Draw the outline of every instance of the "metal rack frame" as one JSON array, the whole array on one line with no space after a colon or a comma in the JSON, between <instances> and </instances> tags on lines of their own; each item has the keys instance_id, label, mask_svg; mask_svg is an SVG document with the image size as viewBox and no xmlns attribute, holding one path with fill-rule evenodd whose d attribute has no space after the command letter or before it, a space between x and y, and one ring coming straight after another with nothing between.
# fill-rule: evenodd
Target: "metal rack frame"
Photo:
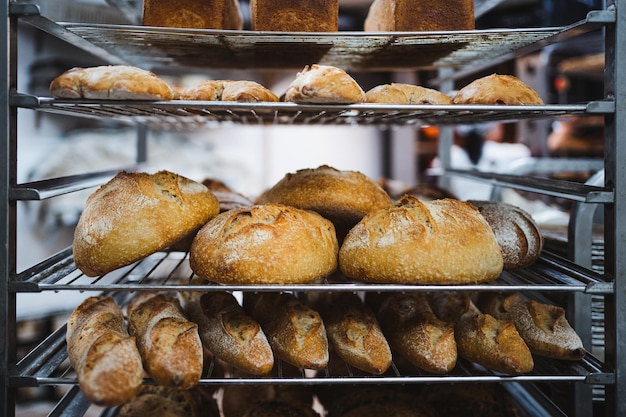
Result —
<instances>
[{"instance_id":1,"label":"metal rack frame","mask_svg":"<svg viewBox=\"0 0 626 417\"><path fill-rule=\"evenodd\" d=\"M626 416L626 328L626 245L620 245L626 238L626 196L626 165L619 163L626 155L626 73L617 69L626 68L626 51L617 47L626 43L626 13L609 0L605 11L591 12L586 20L565 28L451 33L327 34L304 38L298 34L220 31L182 31L133 26L58 24L41 17L35 7L7 1L1 20L8 37L1 47L6 62L1 71L9 82L3 84L0 100L4 142L0 155L6 166L0 174L0 186L3 248L0 252L0 307L3 313L0 322L0 402L4 416L14 416L15 390L19 387L46 384L76 384L71 372L59 374L59 366L66 360L62 327L17 364L15 357L16 293L66 290L109 292L123 298L130 291L154 289L264 291L435 291L453 288L373 285L352 282L298 286L219 286L210 283L201 287L182 285L180 280L190 279L185 253L162 252L129 267L94 280L83 276L74 266L69 248L20 273L16 269L16 203L23 200L40 200L100 184L112 176L112 171L25 184L17 184L17 108L85 117L110 118L123 122L148 126L154 124L198 126L208 122L252 124L318 124L410 125L430 122L451 123L555 117L577 114L604 114L606 119L605 186L578 185L560 181L543 182L536 179L469 172L446 172L494 182L497 186L536 191L577 201L603 205L605 217L605 272L601 274L546 252L534 267L505 274L491 285L455 286L454 290L481 291L521 290L535 294L558 292L601 295L606 299L606 358L604 364L590 355L582 362L561 368L548 360L530 375L514 376L475 374L467 364L460 363L460 373L447 376L393 373L384 377L336 376L327 373L316 378L279 378L281 383L304 384L482 382L570 382L602 385L606 392L606 416ZM256 67L253 51L261 47L261 42L273 42L281 55L306 39L313 55L324 50L323 62L356 70L390 69L389 64L408 51L430 51L425 62L403 61L407 67L457 68L456 76L470 70L471 65L489 65L604 26L606 31L606 101L564 106L531 106L523 108L483 106L305 106L286 103L249 105L200 102L136 102L68 101L25 95L17 91L17 19L94 53L110 62L159 67L188 68L194 51L177 49L181 41L194 36L201 40L192 47L213 46L213 53L236 57L224 67ZM54 416L82 414L90 406L75 386L50 414ZM223 379L204 376L203 384L277 383L267 378ZM118 44L134 38L158 43L162 54L138 54L147 47L141 42L120 48ZM445 43L446 58L431 52Z\"/></svg>"}]
</instances>

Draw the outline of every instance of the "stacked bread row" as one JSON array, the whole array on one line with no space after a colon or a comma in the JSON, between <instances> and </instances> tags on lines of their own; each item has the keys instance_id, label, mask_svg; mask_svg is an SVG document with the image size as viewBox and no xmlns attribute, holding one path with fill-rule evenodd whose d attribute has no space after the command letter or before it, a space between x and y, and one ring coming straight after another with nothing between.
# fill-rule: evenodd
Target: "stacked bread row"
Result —
<instances>
[{"instance_id":1,"label":"stacked bread row","mask_svg":"<svg viewBox=\"0 0 626 417\"><path fill-rule=\"evenodd\" d=\"M409 0L375 0L371 6L364 24L364 31L421 31L444 30L467 30L474 29L474 5L472 0L449 0L445 2L436 0L415 4ZM339 0L251 0L249 6L252 30L265 31L308 32L334 32L338 30ZM162 0L145 0L143 6L143 25L187 28L239 30L243 29L243 21L239 0L212 0L201 3L191 0L166 1Z\"/></svg>"}]
</instances>

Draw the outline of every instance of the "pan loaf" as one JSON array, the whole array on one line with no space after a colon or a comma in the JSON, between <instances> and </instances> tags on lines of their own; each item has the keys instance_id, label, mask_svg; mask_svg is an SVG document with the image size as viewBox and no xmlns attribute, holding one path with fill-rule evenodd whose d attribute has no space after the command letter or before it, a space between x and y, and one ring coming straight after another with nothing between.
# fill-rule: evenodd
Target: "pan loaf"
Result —
<instances>
[{"instance_id":1,"label":"pan loaf","mask_svg":"<svg viewBox=\"0 0 626 417\"><path fill-rule=\"evenodd\" d=\"M250 8L251 26L253 30L264 31L307 32L338 32L339 0L250 0Z\"/></svg>"},{"instance_id":2,"label":"pan loaf","mask_svg":"<svg viewBox=\"0 0 626 417\"><path fill-rule=\"evenodd\" d=\"M468 203L452 199L445 199L423 202L412 196L406 194L392 207L376 211L365 216L347 235L339 251L339 266L346 277L369 282L413 284L457 284L486 282L496 279L502 271L503 263L501 252L491 228L475 207Z\"/></svg>"},{"instance_id":3,"label":"pan loaf","mask_svg":"<svg viewBox=\"0 0 626 417\"><path fill-rule=\"evenodd\" d=\"M170 387L189 389L197 384L202 374L204 364L202 344L198 332L198 325L186 319L177 298L161 293L146 292L141 294L130 302L127 311L130 332L136 337L138 347L147 373L159 384Z\"/></svg>"},{"instance_id":4,"label":"pan loaf","mask_svg":"<svg viewBox=\"0 0 626 417\"><path fill-rule=\"evenodd\" d=\"M115 406L126 402L135 396L141 387L144 372L140 355L133 336L129 336L121 309L111 296L93 296L84 300L72 313L67 324L66 337L69 360L77 375L79 386L85 397L96 404L103 406Z\"/></svg>"},{"instance_id":5,"label":"pan loaf","mask_svg":"<svg viewBox=\"0 0 626 417\"><path fill-rule=\"evenodd\" d=\"M167 171L161 171L154 174L134 172L121 172L97 190L88 199L74 231L73 250L75 264L86 276L102 275L124 266L129 265L178 241L204 224L219 212L219 201L204 185Z\"/></svg>"},{"instance_id":6,"label":"pan loaf","mask_svg":"<svg viewBox=\"0 0 626 417\"><path fill-rule=\"evenodd\" d=\"M190 266L195 273L207 280L225 284L269 284L312 283L332 273L337 267L338 243L333 223L314 212L279 204L268 203L229 211L220 214L203 226L196 236L192 244L190 254Z\"/></svg>"},{"instance_id":7,"label":"pan loaf","mask_svg":"<svg viewBox=\"0 0 626 417\"><path fill-rule=\"evenodd\" d=\"M238 0L205 0L201 2L196 0L143 0L143 9L142 24L146 26L154 26L183 28L239 30L243 29L243 19Z\"/></svg>"},{"instance_id":8,"label":"pan loaf","mask_svg":"<svg viewBox=\"0 0 626 417\"><path fill-rule=\"evenodd\" d=\"M296 77L288 87L284 96L284 101L299 103L324 104L349 104L362 103L365 99L365 93L357 82L348 74L342 69L332 66L314 64L309 66L305 66L303 70L298 73Z\"/></svg>"},{"instance_id":9,"label":"pan loaf","mask_svg":"<svg viewBox=\"0 0 626 417\"><path fill-rule=\"evenodd\" d=\"M108 65L85 68L77 67L71 69L56 77L50 84L50 92L54 97L72 99L135 100L170 100L175 98L175 92L172 87L153 73L133 66L117 65Z\"/></svg>"},{"instance_id":10,"label":"pan loaf","mask_svg":"<svg viewBox=\"0 0 626 417\"><path fill-rule=\"evenodd\" d=\"M545 104L539 94L518 78L511 75L506 75L492 74L475 80L458 91L453 99L454 104L473 104L496 105L540 105Z\"/></svg>"},{"instance_id":11,"label":"pan loaf","mask_svg":"<svg viewBox=\"0 0 626 417\"><path fill-rule=\"evenodd\" d=\"M474 5L473 0L428 0L417 2L410 0L375 0L370 7L364 25L364 31L436 31L471 30L475 28Z\"/></svg>"}]
</instances>

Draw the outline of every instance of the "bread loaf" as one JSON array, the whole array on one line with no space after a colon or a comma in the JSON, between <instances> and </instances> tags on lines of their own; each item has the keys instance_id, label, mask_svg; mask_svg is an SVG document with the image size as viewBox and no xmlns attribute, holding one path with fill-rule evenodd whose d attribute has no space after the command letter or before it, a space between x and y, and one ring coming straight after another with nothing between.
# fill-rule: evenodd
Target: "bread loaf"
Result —
<instances>
[{"instance_id":1,"label":"bread loaf","mask_svg":"<svg viewBox=\"0 0 626 417\"><path fill-rule=\"evenodd\" d=\"M468 202L476 206L493 230L503 256L503 269L509 270L531 266L539 257L543 247L543 236L531 215L522 209L506 203L501 202L469 200Z\"/></svg>"},{"instance_id":2,"label":"bread loaf","mask_svg":"<svg viewBox=\"0 0 626 417\"><path fill-rule=\"evenodd\" d=\"M373 312L365 306L359 297L353 293L338 292L321 294L313 305L316 310L320 312L324 322L328 338L336 353L348 364L358 369L374 374L382 374L390 367L392 360L391 351L387 341Z\"/></svg>"},{"instance_id":3,"label":"bread loaf","mask_svg":"<svg viewBox=\"0 0 626 417\"><path fill-rule=\"evenodd\" d=\"M205 0L201 2L196 0L143 0L143 9L142 24L146 26L154 26L183 28L239 30L243 29L243 19L238 0Z\"/></svg>"},{"instance_id":4,"label":"bread loaf","mask_svg":"<svg viewBox=\"0 0 626 417\"><path fill-rule=\"evenodd\" d=\"M116 417L144 417L148 416L163 417L219 417L220 415L217 403L214 398L210 395L210 390L203 387L197 386L188 390L183 390L169 387L154 385L144 385L138 394L129 401L121 406L116 414Z\"/></svg>"},{"instance_id":5,"label":"bread loaf","mask_svg":"<svg viewBox=\"0 0 626 417\"><path fill-rule=\"evenodd\" d=\"M278 102L279 98L270 90L257 82L245 80L205 80L191 86L179 89L178 94L178 98L182 100L221 101L246 102Z\"/></svg>"},{"instance_id":6,"label":"bread loaf","mask_svg":"<svg viewBox=\"0 0 626 417\"><path fill-rule=\"evenodd\" d=\"M175 92L173 88L154 73L136 67L123 65L109 65L85 68L75 67L56 77L51 83L49 88L51 95L58 98L75 99L127 100L170 100L175 98Z\"/></svg>"},{"instance_id":7,"label":"bread loaf","mask_svg":"<svg viewBox=\"0 0 626 417\"><path fill-rule=\"evenodd\" d=\"M339 264L341 270L347 277L368 282L418 284L457 284L486 282L496 279L502 271L502 255L491 228L475 207L468 203L452 199L445 199L423 202L412 196L406 194L392 207L376 211L365 216L347 235L339 251Z\"/></svg>"},{"instance_id":8,"label":"bread loaf","mask_svg":"<svg viewBox=\"0 0 626 417\"><path fill-rule=\"evenodd\" d=\"M318 312L308 307L294 296L288 293L261 293L253 297L251 294L244 304L247 310L261 325L274 352L275 356L297 367L318 370L324 368L328 363L329 357L327 336L325 326L321 317Z\"/></svg>"},{"instance_id":9,"label":"bread loaf","mask_svg":"<svg viewBox=\"0 0 626 417\"><path fill-rule=\"evenodd\" d=\"M459 90L455 95L453 99L453 104L473 104L496 105L543 105L544 103L539 94L518 78L511 75L507 75L491 74L491 75L480 78L472 82Z\"/></svg>"},{"instance_id":10,"label":"bread loaf","mask_svg":"<svg viewBox=\"0 0 626 417\"><path fill-rule=\"evenodd\" d=\"M445 105L452 104L452 99L447 95L437 90L420 86L402 83L394 83L390 84L385 84L377 86L367 91L365 97L365 102L372 103L378 103L416 105L428 104L439 105Z\"/></svg>"},{"instance_id":11,"label":"bread loaf","mask_svg":"<svg viewBox=\"0 0 626 417\"><path fill-rule=\"evenodd\" d=\"M170 387L189 389L197 384L202 374L204 364L202 344L198 332L198 326L186 318L177 299L162 293L145 292L133 299L127 309L130 333L136 337L138 347L147 373L159 384Z\"/></svg>"},{"instance_id":12,"label":"bread loaf","mask_svg":"<svg viewBox=\"0 0 626 417\"><path fill-rule=\"evenodd\" d=\"M312 283L332 273L337 267L338 243L333 224L315 212L303 210L285 205L268 203L229 211L220 214L203 226L194 239L190 253L190 266L196 274L210 281L227 284L269 284Z\"/></svg>"},{"instance_id":13,"label":"bread loaf","mask_svg":"<svg viewBox=\"0 0 626 417\"><path fill-rule=\"evenodd\" d=\"M471 30L475 28L474 5L474 0L430 0L417 2L410 0L376 0L371 3L364 25L364 30L369 32L384 31L438 31Z\"/></svg>"},{"instance_id":14,"label":"bread loaf","mask_svg":"<svg viewBox=\"0 0 626 417\"><path fill-rule=\"evenodd\" d=\"M141 387L144 372L140 355L133 337L129 336L121 309L111 296L94 296L86 299L72 312L67 323L66 338L69 361L76 373L80 389L88 400L102 406L115 406L126 402L135 396Z\"/></svg>"},{"instance_id":15,"label":"bread loaf","mask_svg":"<svg viewBox=\"0 0 626 417\"><path fill-rule=\"evenodd\" d=\"M339 0L250 0L250 7L251 29L259 31L311 32L338 32Z\"/></svg>"},{"instance_id":16,"label":"bread loaf","mask_svg":"<svg viewBox=\"0 0 626 417\"><path fill-rule=\"evenodd\" d=\"M518 293L482 294L480 300L480 306L484 311L501 319L509 320L513 322L519 333L534 354L555 359L576 361L581 359L587 354L579 336L566 319L565 312L563 308L529 299Z\"/></svg>"},{"instance_id":17,"label":"bread loaf","mask_svg":"<svg viewBox=\"0 0 626 417\"><path fill-rule=\"evenodd\" d=\"M154 174L134 172L121 172L107 183L99 188L88 198L75 230L73 244L73 253L76 266L87 276L103 275L116 269L131 264L176 242L205 223L219 212L219 201L204 185L167 171L161 171Z\"/></svg>"},{"instance_id":18,"label":"bread loaf","mask_svg":"<svg viewBox=\"0 0 626 417\"><path fill-rule=\"evenodd\" d=\"M384 333L393 352L397 353L416 366L428 372L436 374L445 374L449 372L455 367L457 359L457 351L453 324L444 322L438 319L431 309L425 296L421 293L401 294L392 293L386 297L377 314Z\"/></svg>"},{"instance_id":19,"label":"bread loaf","mask_svg":"<svg viewBox=\"0 0 626 417\"><path fill-rule=\"evenodd\" d=\"M365 99L365 93L357 82L348 74L342 69L332 66L314 64L306 67L296 75L296 77L288 87L284 96L284 101L299 103L326 104L349 104L362 103Z\"/></svg>"},{"instance_id":20,"label":"bread loaf","mask_svg":"<svg viewBox=\"0 0 626 417\"><path fill-rule=\"evenodd\" d=\"M245 313L243 309L230 292L214 292L197 293L190 302L186 303L185 309L189 314L190 318L198 324L200 337L205 347L209 349L217 358L249 374L260 375L269 373L274 365L274 356L266 336L258 323Z\"/></svg>"}]
</instances>

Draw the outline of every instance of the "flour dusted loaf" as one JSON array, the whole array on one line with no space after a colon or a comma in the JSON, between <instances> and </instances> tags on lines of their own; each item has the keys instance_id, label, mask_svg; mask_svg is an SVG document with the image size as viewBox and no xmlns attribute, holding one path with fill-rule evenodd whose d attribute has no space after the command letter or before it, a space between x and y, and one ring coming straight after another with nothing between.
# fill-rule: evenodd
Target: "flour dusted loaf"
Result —
<instances>
[{"instance_id":1,"label":"flour dusted loaf","mask_svg":"<svg viewBox=\"0 0 626 417\"><path fill-rule=\"evenodd\" d=\"M143 9L142 24L146 26L176 27L181 28L243 30L243 21L239 0L143 0Z\"/></svg>"},{"instance_id":2,"label":"flour dusted loaf","mask_svg":"<svg viewBox=\"0 0 626 417\"><path fill-rule=\"evenodd\" d=\"M400 83L387 84L379 85L367 91L365 97L365 102L372 103L400 104L415 105L428 104L445 105L452 104L452 99L447 95L437 90L416 85Z\"/></svg>"},{"instance_id":3,"label":"flour dusted loaf","mask_svg":"<svg viewBox=\"0 0 626 417\"><path fill-rule=\"evenodd\" d=\"M510 75L491 74L487 76L477 79L459 90L455 95L453 99L454 104L473 104L496 105L540 105L545 104L539 94L517 77Z\"/></svg>"},{"instance_id":4,"label":"flour dusted loaf","mask_svg":"<svg viewBox=\"0 0 626 417\"><path fill-rule=\"evenodd\" d=\"M339 0L250 0L250 8L251 26L253 30L262 31L310 32L338 32Z\"/></svg>"},{"instance_id":5,"label":"flour dusted loaf","mask_svg":"<svg viewBox=\"0 0 626 417\"><path fill-rule=\"evenodd\" d=\"M122 311L111 296L93 296L84 300L71 314L68 320L66 334L67 350L70 363L77 375L79 386L85 397L96 404L103 406L113 406L125 403L137 394L141 386L144 373L141 357L134 338L128 334Z\"/></svg>"},{"instance_id":6,"label":"flour dusted loaf","mask_svg":"<svg viewBox=\"0 0 626 417\"><path fill-rule=\"evenodd\" d=\"M340 68L332 66L314 64L309 66L305 66L303 70L298 73L296 77L288 87L284 96L284 101L299 103L324 104L351 104L362 103L365 99L365 93L360 86L347 72Z\"/></svg>"},{"instance_id":7,"label":"flour dusted loaf","mask_svg":"<svg viewBox=\"0 0 626 417\"><path fill-rule=\"evenodd\" d=\"M137 261L176 242L205 223L219 212L219 203L216 197L202 184L168 171L160 171L153 174L137 172L120 172L112 179L89 196L75 230L73 244L74 261L77 267L87 276L95 276L104 274Z\"/></svg>"},{"instance_id":8,"label":"flour dusted loaf","mask_svg":"<svg viewBox=\"0 0 626 417\"><path fill-rule=\"evenodd\" d=\"M340 241L350 229L368 213L383 208L391 207L393 203L388 194L377 184L365 175L357 171L341 170L325 165L312 169L303 169L287 174L278 182L259 196L256 201L260 203L279 203L303 209L313 210L333 222Z\"/></svg>"},{"instance_id":9,"label":"flour dusted loaf","mask_svg":"<svg viewBox=\"0 0 626 417\"><path fill-rule=\"evenodd\" d=\"M220 214L203 226L196 236L192 244L190 254L190 266L197 275L207 280L225 284L269 284L312 283L331 274L337 267L338 243L333 223L314 212L280 204L267 203L229 211Z\"/></svg>"},{"instance_id":10,"label":"flour dusted loaf","mask_svg":"<svg viewBox=\"0 0 626 417\"><path fill-rule=\"evenodd\" d=\"M57 98L76 99L135 100L170 100L175 98L176 93L170 85L153 73L136 67L123 65L109 65L84 68L78 67L73 68L56 77L51 83L49 88L52 95Z\"/></svg>"},{"instance_id":11,"label":"flour dusted loaf","mask_svg":"<svg viewBox=\"0 0 626 417\"><path fill-rule=\"evenodd\" d=\"M368 282L414 284L466 284L492 281L501 274L503 266L502 255L491 227L473 205L453 199L445 199L423 202L412 196L406 194L394 206L376 211L365 216L347 235L339 251L339 267L347 277Z\"/></svg>"},{"instance_id":12,"label":"flour dusted loaf","mask_svg":"<svg viewBox=\"0 0 626 417\"><path fill-rule=\"evenodd\" d=\"M364 30L369 32L384 31L437 31L470 30L475 29L474 0L427 0L418 2L411 0L375 0L370 7L364 25Z\"/></svg>"},{"instance_id":13,"label":"flour dusted loaf","mask_svg":"<svg viewBox=\"0 0 626 417\"><path fill-rule=\"evenodd\" d=\"M493 230L502 252L505 271L530 266L539 258L543 247L543 237L538 226L530 214L520 208L507 203L490 201L469 200L481 213Z\"/></svg>"}]
</instances>

